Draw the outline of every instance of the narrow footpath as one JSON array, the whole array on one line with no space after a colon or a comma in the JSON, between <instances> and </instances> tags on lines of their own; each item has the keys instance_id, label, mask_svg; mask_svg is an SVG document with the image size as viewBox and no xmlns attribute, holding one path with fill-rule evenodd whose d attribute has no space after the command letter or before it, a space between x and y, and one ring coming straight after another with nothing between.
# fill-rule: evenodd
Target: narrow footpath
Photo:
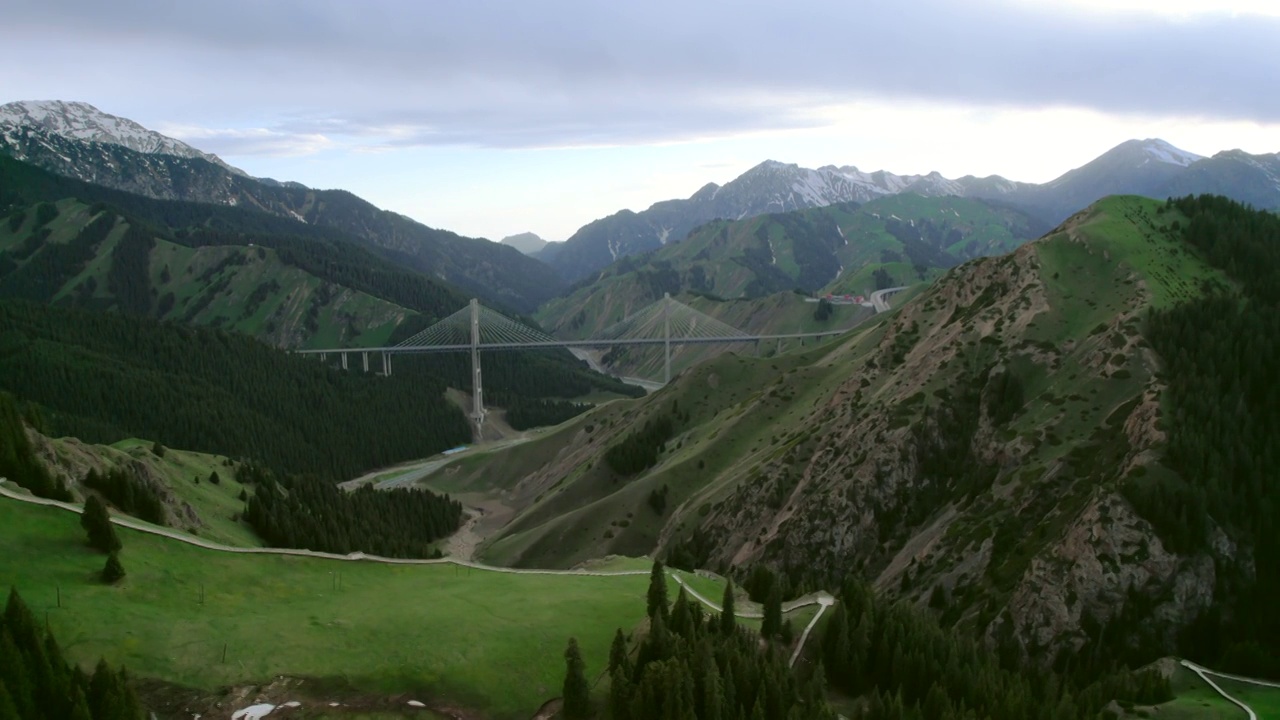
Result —
<instances>
[{"instance_id":1,"label":"narrow footpath","mask_svg":"<svg viewBox=\"0 0 1280 720\"><path fill-rule=\"evenodd\" d=\"M568 575L610 577L649 575L649 570L596 571L580 569L557 570L499 567L456 558L423 559L389 558L357 552L347 555L289 548L247 548L224 545L181 532L113 514L110 518L113 524L134 530L171 539L213 551L246 554L284 555L343 561L356 561L403 565L452 565L484 571L514 574L549 575ZM784 615L811 605L821 605L819 611L805 629L791 659L792 665L800 653L811 630L827 607L836 601L832 596L823 591L814 595L785 603L782 608ZM84 512L81 505L32 496L11 490L7 478L0 478L0 496L21 502L57 508L78 514ZM721 607L689 586L679 571L668 569L667 574L693 597L715 612L721 612ZM739 613L735 616L746 619L762 619L762 613Z\"/></svg>"}]
</instances>

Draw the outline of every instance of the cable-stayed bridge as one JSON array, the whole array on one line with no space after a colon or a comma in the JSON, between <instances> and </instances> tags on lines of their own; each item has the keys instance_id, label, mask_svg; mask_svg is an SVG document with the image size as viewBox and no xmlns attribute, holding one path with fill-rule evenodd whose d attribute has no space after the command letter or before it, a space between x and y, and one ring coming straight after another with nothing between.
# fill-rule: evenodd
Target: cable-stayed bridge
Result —
<instances>
[{"instance_id":1,"label":"cable-stayed bridge","mask_svg":"<svg viewBox=\"0 0 1280 720\"><path fill-rule=\"evenodd\" d=\"M299 354L319 355L323 361L330 354L339 355L343 369L348 368L348 354L360 354L364 371L369 371L369 356L381 354L382 375L391 374L391 356L397 354L440 352L470 352L473 383L473 403L472 418L479 426L484 420L480 356L481 351L638 345L660 345L664 347L664 383L670 382L671 373L671 349L672 345L724 343L752 343L761 341L828 337L846 332L841 330L806 333L752 335L683 304L666 294L663 298L600 332L598 337L575 340L557 339L481 305L475 298L464 308L394 346L365 348L337 348L297 350Z\"/></svg>"}]
</instances>

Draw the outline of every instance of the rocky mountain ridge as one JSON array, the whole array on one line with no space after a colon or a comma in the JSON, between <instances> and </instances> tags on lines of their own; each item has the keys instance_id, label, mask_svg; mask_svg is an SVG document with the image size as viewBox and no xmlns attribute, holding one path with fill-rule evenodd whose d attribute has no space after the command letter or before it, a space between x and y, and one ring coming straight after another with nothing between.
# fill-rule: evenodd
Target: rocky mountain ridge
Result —
<instances>
[{"instance_id":1,"label":"rocky mountain ridge","mask_svg":"<svg viewBox=\"0 0 1280 720\"><path fill-rule=\"evenodd\" d=\"M826 166L814 170L771 160L756 166L724 186L709 183L687 199L662 201L641 212L623 211L585 225L564 243L547 248L540 256L571 282L588 276L624 256L640 253L683 240L693 228L714 219L736 219L847 202L864 203L890 194L911 193L927 197L954 196L993 200L1032 214L1047 225L1053 225L1100 198L1112 194L1137 194L1161 199L1174 195L1217 193L1264 208L1280 208L1280 155L1252 155L1234 149L1207 158L1179 149L1165 141L1152 139L1126 141L1086 164L1042 185L1012 181L999 176L947 178L934 171L925 175L898 175L888 171L864 172L853 166Z\"/></svg>"},{"instance_id":2,"label":"rocky mountain ridge","mask_svg":"<svg viewBox=\"0 0 1280 720\"><path fill-rule=\"evenodd\" d=\"M0 152L57 174L156 199L187 201L248 208L303 223L339 230L382 257L451 284L491 303L528 313L562 289L564 283L550 268L510 247L425 226L402 215L378 208L345 190L314 190L298 184L256 179L193 150L183 155L163 152L183 145L122 120L113 127L105 114L47 123L51 115L9 113L10 118L25 118L5 126L0 135ZM140 151L129 145L149 148Z\"/></svg>"},{"instance_id":3,"label":"rocky mountain ridge","mask_svg":"<svg viewBox=\"0 0 1280 720\"><path fill-rule=\"evenodd\" d=\"M106 113L86 102L48 101L19 101L0 105L0 135L12 142L10 136L23 128L36 128L51 136L77 141L83 141L118 146L149 155L168 155L186 158L198 158L215 164L235 174L247 177L247 173L226 163L215 155L200 151L183 142L150 130L131 120Z\"/></svg>"}]
</instances>

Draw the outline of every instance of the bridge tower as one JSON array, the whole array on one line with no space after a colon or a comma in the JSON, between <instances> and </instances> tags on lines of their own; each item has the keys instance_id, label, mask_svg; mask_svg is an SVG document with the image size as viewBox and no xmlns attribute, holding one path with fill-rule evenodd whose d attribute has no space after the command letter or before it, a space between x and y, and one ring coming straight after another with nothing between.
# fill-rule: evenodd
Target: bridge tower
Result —
<instances>
[{"instance_id":1,"label":"bridge tower","mask_svg":"<svg viewBox=\"0 0 1280 720\"><path fill-rule=\"evenodd\" d=\"M481 368L479 351L480 339L480 306L477 299L473 298L470 302L470 347L473 385L473 402L472 419L475 423L477 440L479 440L486 412L483 405Z\"/></svg>"},{"instance_id":2,"label":"bridge tower","mask_svg":"<svg viewBox=\"0 0 1280 720\"><path fill-rule=\"evenodd\" d=\"M669 384L671 377L671 344L670 321L670 310L671 300L669 292L664 294L662 308L664 351L664 385Z\"/></svg>"}]
</instances>

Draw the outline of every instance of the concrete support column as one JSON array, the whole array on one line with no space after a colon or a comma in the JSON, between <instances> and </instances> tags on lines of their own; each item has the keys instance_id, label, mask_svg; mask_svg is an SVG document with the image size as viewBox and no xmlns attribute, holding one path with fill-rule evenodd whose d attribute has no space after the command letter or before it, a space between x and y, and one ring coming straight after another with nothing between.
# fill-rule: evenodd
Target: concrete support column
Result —
<instances>
[{"instance_id":1,"label":"concrete support column","mask_svg":"<svg viewBox=\"0 0 1280 720\"><path fill-rule=\"evenodd\" d=\"M343 370L348 370L348 354L344 352L345 353L341 353L341 366Z\"/></svg>"},{"instance_id":2,"label":"concrete support column","mask_svg":"<svg viewBox=\"0 0 1280 720\"><path fill-rule=\"evenodd\" d=\"M483 403L482 377L479 352L480 338L479 304L477 299L473 298L470 303L471 327L471 360L473 380L473 410L472 417L476 425L478 439L485 415Z\"/></svg>"},{"instance_id":3,"label":"concrete support column","mask_svg":"<svg viewBox=\"0 0 1280 720\"><path fill-rule=\"evenodd\" d=\"M363 368L364 373L368 373L369 369L369 361L368 352L362 352Z\"/></svg>"},{"instance_id":4,"label":"concrete support column","mask_svg":"<svg viewBox=\"0 0 1280 720\"><path fill-rule=\"evenodd\" d=\"M390 355L385 352L382 353L383 375L389 377L391 374Z\"/></svg>"},{"instance_id":5,"label":"concrete support column","mask_svg":"<svg viewBox=\"0 0 1280 720\"><path fill-rule=\"evenodd\" d=\"M670 303L671 301L669 293L664 293L662 311L664 339L664 384L669 383L671 378L671 349L670 326Z\"/></svg>"}]
</instances>

